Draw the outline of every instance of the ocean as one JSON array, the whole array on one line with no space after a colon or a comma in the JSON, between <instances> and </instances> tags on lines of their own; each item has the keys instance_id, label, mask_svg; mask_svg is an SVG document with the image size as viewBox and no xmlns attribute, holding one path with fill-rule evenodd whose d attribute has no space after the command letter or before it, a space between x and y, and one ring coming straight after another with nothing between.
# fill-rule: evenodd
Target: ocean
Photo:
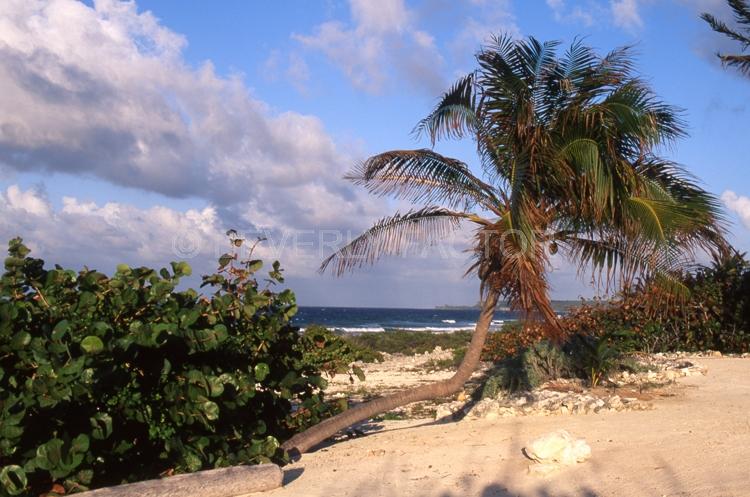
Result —
<instances>
[{"instance_id":1,"label":"ocean","mask_svg":"<svg viewBox=\"0 0 750 497\"><path fill-rule=\"evenodd\" d=\"M420 309L398 308L359 308L337 307L301 307L293 320L293 324L302 328L315 324L324 326L335 331L351 333L382 332L394 329L412 331L450 332L462 330L473 330L479 315L479 309ZM497 310L491 327L496 330L502 327L503 323L517 319L519 315L514 312Z\"/></svg>"}]
</instances>

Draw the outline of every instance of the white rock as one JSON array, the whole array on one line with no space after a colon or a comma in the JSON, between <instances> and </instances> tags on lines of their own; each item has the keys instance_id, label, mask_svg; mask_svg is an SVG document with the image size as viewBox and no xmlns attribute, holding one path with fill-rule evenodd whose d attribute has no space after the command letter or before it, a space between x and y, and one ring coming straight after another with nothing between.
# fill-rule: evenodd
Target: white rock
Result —
<instances>
[{"instance_id":1,"label":"white rock","mask_svg":"<svg viewBox=\"0 0 750 497\"><path fill-rule=\"evenodd\" d=\"M610 397L607 402L610 408L617 410L621 410L624 406L624 405L621 399L618 395L613 395L615 396Z\"/></svg>"},{"instance_id":2,"label":"white rock","mask_svg":"<svg viewBox=\"0 0 750 497\"><path fill-rule=\"evenodd\" d=\"M523 452L531 459L540 464L552 464L571 465L585 461L591 456L591 449L584 439L575 439L570 433L565 430L559 430L538 438L528 443Z\"/></svg>"},{"instance_id":3,"label":"white rock","mask_svg":"<svg viewBox=\"0 0 750 497\"><path fill-rule=\"evenodd\" d=\"M438 420L451 420L454 413L448 404L442 404L437 406L436 410L435 419Z\"/></svg>"}]
</instances>

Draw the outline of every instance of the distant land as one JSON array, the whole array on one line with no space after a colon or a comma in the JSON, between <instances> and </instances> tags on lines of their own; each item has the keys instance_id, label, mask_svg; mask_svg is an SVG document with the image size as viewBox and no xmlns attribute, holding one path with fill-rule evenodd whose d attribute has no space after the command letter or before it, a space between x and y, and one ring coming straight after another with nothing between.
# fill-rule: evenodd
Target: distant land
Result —
<instances>
[{"instance_id":1,"label":"distant land","mask_svg":"<svg viewBox=\"0 0 750 497\"><path fill-rule=\"evenodd\" d=\"M584 299L580 299L576 300L552 300L551 302L553 309L557 312L567 312L572 307L579 305L588 301ZM435 309L442 310L477 310L481 308L481 302L473 305L440 305L435 307ZM497 305L497 310L502 311L511 311L508 302L502 302Z\"/></svg>"}]
</instances>

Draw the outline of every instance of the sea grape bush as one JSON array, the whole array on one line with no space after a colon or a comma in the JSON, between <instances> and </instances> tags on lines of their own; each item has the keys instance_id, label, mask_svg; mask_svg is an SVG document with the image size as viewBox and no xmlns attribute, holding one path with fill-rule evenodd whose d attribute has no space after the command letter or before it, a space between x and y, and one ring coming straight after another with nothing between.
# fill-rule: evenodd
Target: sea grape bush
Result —
<instances>
[{"instance_id":1,"label":"sea grape bush","mask_svg":"<svg viewBox=\"0 0 750 497\"><path fill-rule=\"evenodd\" d=\"M291 290L273 292L273 285L284 281L278 261L261 281L262 261L240 260L235 252L223 255L217 273L202 278L210 293L203 295L192 289L177 290L178 281L192 272L185 262L171 263L171 269L132 268L121 264L112 277L93 270L44 269L44 261L32 257L20 238L11 241L0 284L0 496L62 493L208 468L267 461L281 456L279 443L298 430L328 414L318 390L324 381L313 366L303 360L299 333L289 323L297 308ZM232 247L241 246L242 240L233 238Z\"/></svg>"}]
</instances>

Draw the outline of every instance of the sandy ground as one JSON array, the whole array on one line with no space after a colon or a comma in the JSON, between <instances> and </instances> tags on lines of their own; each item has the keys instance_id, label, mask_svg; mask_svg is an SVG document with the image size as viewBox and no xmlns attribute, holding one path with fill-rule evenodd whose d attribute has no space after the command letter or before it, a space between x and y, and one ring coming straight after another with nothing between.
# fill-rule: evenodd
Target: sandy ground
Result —
<instances>
[{"instance_id":1,"label":"sandy ground","mask_svg":"<svg viewBox=\"0 0 750 497\"><path fill-rule=\"evenodd\" d=\"M700 358L699 362L709 368L708 375L681 379L678 395L658 401L654 410L614 412L591 415L503 418L492 420L466 420L444 424L422 421L391 421L381 423L382 430L361 438L344 441L303 456L302 460L285 468L285 487L262 495L272 497L332 497L341 496L374 497L430 496L443 497L519 497L690 496L711 497L750 496L750 359ZM574 436L586 438L594 453L589 461L547 476L528 475L529 462L520 451L527 441L560 428L568 429Z\"/></svg>"}]
</instances>

